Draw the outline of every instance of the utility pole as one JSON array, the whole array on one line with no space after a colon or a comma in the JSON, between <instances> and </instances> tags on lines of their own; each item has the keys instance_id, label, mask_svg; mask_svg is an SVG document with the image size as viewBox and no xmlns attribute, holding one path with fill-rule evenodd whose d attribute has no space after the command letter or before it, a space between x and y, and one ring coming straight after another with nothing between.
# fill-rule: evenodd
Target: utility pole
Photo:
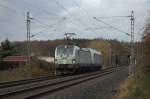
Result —
<instances>
[{"instance_id":1,"label":"utility pole","mask_svg":"<svg viewBox=\"0 0 150 99\"><path fill-rule=\"evenodd\" d=\"M134 22L135 20L134 15L134 11L131 11L131 18L130 16L131 24L131 44L130 48L131 46L130 53L131 57L130 55L130 60L129 73L130 75L134 73L135 69L134 71L135 67L135 62L134 49Z\"/></svg>"},{"instance_id":2,"label":"utility pole","mask_svg":"<svg viewBox=\"0 0 150 99\"><path fill-rule=\"evenodd\" d=\"M134 11L131 11L131 15L127 16L117 16L103 17L92 17L95 19L98 21L99 21L104 24L109 26L114 29L126 34L127 35L131 37L130 46L130 60L129 71L129 75L133 74L135 71L135 57L134 42L134 21L135 23ZM100 20L96 18L118 18L120 17L124 18L122 17L129 17L131 22L131 34L125 32L107 23L101 20Z\"/></svg>"},{"instance_id":3,"label":"utility pole","mask_svg":"<svg viewBox=\"0 0 150 99\"><path fill-rule=\"evenodd\" d=\"M29 59L27 63L29 64L27 65L31 65L31 58L30 60L31 56L31 51L30 38L30 23L32 18L30 16L30 12L27 12L27 17L26 15L27 21L26 19L27 23L26 21L27 29L27 55Z\"/></svg>"},{"instance_id":4,"label":"utility pole","mask_svg":"<svg viewBox=\"0 0 150 99\"><path fill-rule=\"evenodd\" d=\"M113 48L109 47L109 65L112 66L112 49Z\"/></svg>"}]
</instances>

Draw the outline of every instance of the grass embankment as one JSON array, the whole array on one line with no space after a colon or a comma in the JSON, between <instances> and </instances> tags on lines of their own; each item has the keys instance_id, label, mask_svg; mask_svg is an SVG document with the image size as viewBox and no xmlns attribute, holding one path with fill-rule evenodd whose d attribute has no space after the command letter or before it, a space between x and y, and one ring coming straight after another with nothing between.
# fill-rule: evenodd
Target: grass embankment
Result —
<instances>
[{"instance_id":1,"label":"grass embankment","mask_svg":"<svg viewBox=\"0 0 150 99\"><path fill-rule=\"evenodd\" d=\"M11 69L0 71L0 81L9 81L16 80L26 78L32 77L31 76L30 68L28 67L24 67L26 66L18 68L12 69Z\"/></svg>"},{"instance_id":2,"label":"grass embankment","mask_svg":"<svg viewBox=\"0 0 150 99\"><path fill-rule=\"evenodd\" d=\"M148 75L141 75L141 77L130 77L124 82L120 88L119 93L118 91L117 99L150 99L150 74Z\"/></svg>"},{"instance_id":3,"label":"grass embankment","mask_svg":"<svg viewBox=\"0 0 150 99\"><path fill-rule=\"evenodd\" d=\"M51 67L54 65L52 64L50 64L47 66L48 65L42 66L43 65L39 66L33 66L35 65L29 66L25 66L17 68L5 70L4 71L0 71L0 81L10 81L23 79L28 78L41 77L39 76L53 75L54 73Z\"/></svg>"},{"instance_id":4,"label":"grass embankment","mask_svg":"<svg viewBox=\"0 0 150 99\"><path fill-rule=\"evenodd\" d=\"M150 59L149 61L150 57L150 36L148 33L148 39L144 39L144 43L141 45L144 45L143 54L141 58L139 57L137 58L139 58L136 69L134 76L129 77L124 83L121 87L120 90L118 97L118 99L150 99Z\"/></svg>"},{"instance_id":5,"label":"grass embankment","mask_svg":"<svg viewBox=\"0 0 150 99\"><path fill-rule=\"evenodd\" d=\"M137 54L136 59L137 57L137 63L136 72L134 76L128 78L121 87L120 90L120 92L118 94L118 99L150 99L150 22L148 22L147 26L146 26L144 31L143 34L142 42L139 43L141 43L140 45L138 44L139 47L138 50L136 48ZM141 53L140 51L141 49Z\"/></svg>"}]
</instances>

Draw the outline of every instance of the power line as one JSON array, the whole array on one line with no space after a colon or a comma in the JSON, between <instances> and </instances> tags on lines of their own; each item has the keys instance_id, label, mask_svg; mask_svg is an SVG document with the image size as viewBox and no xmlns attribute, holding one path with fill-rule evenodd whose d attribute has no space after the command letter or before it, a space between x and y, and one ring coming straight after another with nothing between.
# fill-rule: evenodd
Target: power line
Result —
<instances>
[{"instance_id":1,"label":"power line","mask_svg":"<svg viewBox=\"0 0 150 99\"><path fill-rule=\"evenodd\" d=\"M56 13L52 13L44 9L37 6L35 7L37 8L43 12L51 16L53 14L57 15L58 16ZM28 0L23 1L27 3L31 6L35 6Z\"/></svg>"},{"instance_id":2,"label":"power line","mask_svg":"<svg viewBox=\"0 0 150 99\"><path fill-rule=\"evenodd\" d=\"M20 12L16 10L11 8L4 5L0 4L0 7L7 9L12 12L19 15L24 16L25 16L25 14Z\"/></svg>"},{"instance_id":3,"label":"power line","mask_svg":"<svg viewBox=\"0 0 150 99\"><path fill-rule=\"evenodd\" d=\"M38 9L51 16L53 14L48 11L42 8L38 7L37 6ZM29 4L30 6L34 6L29 0L25 0L25 2ZM40 21L36 19L37 22L44 25L46 27L50 27L46 24L44 24L40 22ZM59 4L59 2L54 0L54 1L58 6ZM60 6L64 9L69 13L67 10L67 9L64 8L66 7ZM72 14L71 16L73 16ZM56 15L56 14L55 13L55 15ZM57 16L58 16L58 15L57 14ZM63 18L64 18L64 17L63 16Z\"/></svg>"},{"instance_id":4,"label":"power line","mask_svg":"<svg viewBox=\"0 0 150 99\"><path fill-rule=\"evenodd\" d=\"M48 25L42 22L37 18L34 17L34 21L38 22L39 24L44 25L41 27L45 28L49 28L57 24L66 19L66 17L61 18L61 20L59 20L55 23L50 25ZM0 7L7 9L12 12L12 13L17 14L21 16L25 17L25 14L20 12L20 11L17 10L6 6L1 4L0 3ZM42 29L41 33L43 31ZM36 33L39 34L39 33L40 32Z\"/></svg>"},{"instance_id":5,"label":"power line","mask_svg":"<svg viewBox=\"0 0 150 99\"><path fill-rule=\"evenodd\" d=\"M76 4L78 8L82 10L84 12L85 12L88 17L87 18L89 21L90 19L89 20L90 16L88 12L83 8L82 8L73 0L71 0L75 3L73 4Z\"/></svg>"},{"instance_id":6,"label":"power line","mask_svg":"<svg viewBox=\"0 0 150 99\"><path fill-rule=\"evenodd\" d=\"M51 16L53 14L51 13L48 11L44 9L37 6L36 6L38 9ZM30 6L34 6L29 0L25 0L27 4L28 3ZM41 23L38 19L37 21L38 23L42 24L46 27L49 27L49 25ZM56 15L57 14L53 13L54 14ZM51 24L50 27L52 26ZM63 18L65 18L64 16ZM45 28L44 30L46 30ZM57 16L58 16L59 15L57 15ZM41 30L41 32L42 32L42 31ZM38 34L39 34L39 33L38 32Z\"/></svg>"},{"instance_id":7,"label":"power line","mask_svg":"<svg viewBox=\"0 0 150 99\"><path fill-rule=\"evenodd\" d=\"M63 9L71 16L76 20L82 24L86 27L87 27L87 24L83 23L80 19L75 17L74 15L69 12L68 11L65 7L56 0L54 0L58 6L59 6ZM93 32L96 32L92 30L90 30Z\"/></svg>"},{"instance_id":8,"label":"power line","mask_svg":"<svg viewBox=\"0 0 150 99\"><path fill-rule=\"evenodd\" d=\"M30 36L33 37L40 34L44 31L50 28L49 27L51 27L51 28L61 22L65 20L66 18L67 17L63 17L63 18L59 20L53 24L52 24L47 28L44 29L39 32L38 32Z\"/></svg>"},{"instance_id":9,"label":"power line","mask_svg":"<svg viewBox=\"0 0 150 99\"><path fill-rule=\"evenodd\" d=\"M59 6L63 9L71 16L76 20L80 22L81 23L83 23L79 20L81 19L76 18L74 15L69 12L68 11L65 7L56 0L54 0L58 6Z\"/></svg>"},{"instance_id":10,"label":"power line","mask_svg":"<svg viewBox=\"0 0 150 99\"><path fill-rule=\"evenodd\" d=\"M91 19L92 15L90 15L86 9L82 7L78 6L78 4L73 0L73 1L78 7L79 8L84 12L85 12L85 13L88 17L87 18L90 22L90 17ZM99 28L86 28L86 30L91 30L95 32L95 29L99 30L97 29ZM90 23L94 26L96 24Z\"/></svg>"},{"instance_id":11,"label":"power line","mask_svg":"<svg viewBox=\"0 0 150 99\"><path fill-rule=\"evenodd\" d=\"M0 6L7 9L16 14L16 13L24 17L25 17L25 14L20 12L21 11L18 11L15 9L8 7L4 5L0 4ZM55 1L57 5L61 6L61 8L62 8L67 12L69 13L67 14L69 14L76 20L83 24L83 25L87 25L83 23L81 21L81 20L75 17L74 18L74 14L73 16L70 12L66 11L68 10L57 1ZM34 21L35 21L44 26L44 27L48 27L50 26L42 22L35 17L34 16ZM92 31L93 33L93 30Z\"/></svg>"},{"instance_id":12,"label":"power line","mask_svg":"<svg viewBox=\"0 0 150 99\"><path fill-rule=\"evenodd\" d=\"M59 22L55 21L57 22L53 24L47 24L41 21L36 17L35 21L39 23L40 25L44 25L42 27L46 28L50 28L57 23Z\"/></svg>"},{"instance_id":13,"label":"power line","mask_svg":"<svg viewBox=\"0 0 150 99\"><path fill-rule=\"evenodd\" d=\"M109 27L114 29L120 32L124 33L129 36L130 36L130 34L121 30L121 29L115 27L99 19L96 18L98 17L93 17L93 19L94 19L101 22L102 23L109 26Z\"/></svg>"},{"instance_id":14,"label":"power line","mask_svg":"<svg viewBox=\"0 0 150 99\"><path fill-rule=\"evenodd\" d=\"M6 6L1 4L0 3L0 7L7 9L13 13L20 15L24 17L25 17L25 14L20 12L20 11L17 10ZM35 18L34 19L34 20L45 26L49 26L43 23L39 20Z\"/></svg>"},{"instance_id":15,"label":"power line","mask_svg":"<svg viewBox=\"0 0 150 99\"><path fill-rule=\"evenodd\" d=\"M78 5L74 0L72 0L77 6L77 7L83 11L84 13L85 11L85 13L88 17L87 18L90 22L90 17L91 19L90 15L86 9L82 8L79 6ZM86 29L88 28L85 29L87 30L91 30L95 32L95 29L93 28ZM92 23L94 27L95 24Z\"/></svg>"},{"instance_id":16,"label":"power line","mask_svg":"<svg viewBox=\"0 0 150 99\"><path fill-rule=\"evenodd\" d=\"M109 27L96 27L94 28L86 28L86 30L88 30L92 29L97 30L107 28L111 28Z\"/></svg>"},{"instance_id":17,"label":"power line","mask_svg":"<svg viewBox=\"0 0 150 99\"><path fill-rule=\"evenodd\" d=\"M73 0L73 1L78 7L79 8L83 10L87 15L88 17L89 22L91 20L89 19L93 16L89 14L87 10L82 7L82 8L78 6L78 4ZM86 30L94 30L92 31L104 28L110 28L108 27L101 27L99 28L86 28ZM90 23L94 26L96 24Z\"/></svg>"},{"instance_id":18,"label":"power line","mask_svg":"<svg viewBox=\"0 0 150 99\"><path fill-rule=\"evenodd\" d=\"M42 8L36 7L39 9L49 15L51 15L51 13L46 10ZM38 20L36 19L37 22L44 25L46 27L50 27L47 25L42 23ZM33 6L33 4L27 0L26 0L26 4L27 3L31 6ZM69 14L71 14L67 11L68 10L64 8L66 7L61 6L61 8L65 9ZM55 1L56 4L59 5L58 3L60 2ZM39 32L36 34L40 34L43 30ZM73 16L72 14L71 16ZM63 18L65 18L64 16ZM45 28L44 30L46 30ZM55 15L56 15L56 14L55 13ZM74 18L75 18L75 17L74 16ZM76 19L77 19L77 18L76 17Z\"/></svg>"},{"instance_id":19,"label":"power line","mask_svg":"<svg viewBox=\"0 0 150 99\"><path fill-rule=\"evenodd\" d=\"M111 16L107 17L96 17L99 18L121 18L130 17L132 16Z\"/></svg>"}]
</instances>

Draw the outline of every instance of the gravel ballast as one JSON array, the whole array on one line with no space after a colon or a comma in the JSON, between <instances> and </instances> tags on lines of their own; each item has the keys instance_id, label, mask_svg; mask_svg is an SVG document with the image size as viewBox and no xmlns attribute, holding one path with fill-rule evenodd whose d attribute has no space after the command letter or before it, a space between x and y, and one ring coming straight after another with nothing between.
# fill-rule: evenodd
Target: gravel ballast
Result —
<instances>
[{"instance_id":1,"label":"gravel ballast","mask_svg":"<svg viewBox=\"0 0 150 99\"><path fill-rule=\"evenodd\" d=\"M73 86L65 89L58 92L49 94L48 96L42 97L42 99L115 99L116 91L120 85L128 76L128 68L126 67L122 67L121 70L118 71L111 74L106 75L102 77L97 78L93 80L88 81L79 85Z\"/></svg>"}]
</instances>

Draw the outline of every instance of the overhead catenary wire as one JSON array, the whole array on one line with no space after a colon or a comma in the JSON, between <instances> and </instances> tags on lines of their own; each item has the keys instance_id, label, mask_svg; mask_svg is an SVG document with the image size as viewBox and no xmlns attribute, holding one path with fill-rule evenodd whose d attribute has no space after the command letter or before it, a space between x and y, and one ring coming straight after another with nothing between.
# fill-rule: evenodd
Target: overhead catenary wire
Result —
<instances>
[{"instance_id":1,"label":"overhead catenary wire","mask_svg":"<svg viewBox=\"0 0 150 99\"><path fill-rule=\"evenodd\" d=\"M51 28L57 24L65 20L67 18L65 17L62 18L56 22L50 25ZM49 28L49 27L42 30L41 31L34 34L31 36L33 37L42 33L44 33L42 32L48 29L49 29Z\"/></svg>"},{"instance_id":2,"label":"overhead catenary wire","mask_svg":"<svg viewBox=\"0 0 150 99\"><path fill-rule=\"evenodd\" d=\"M83 10L88 17L87 17L90 22L90 18L92 18L92 14L91 16L86 9L82 7L77 6L79 7L79 8ZM97 28L93 27L95 28L87 28L84 30L98 30L106 28L111 28L109 27L101 27ZM77 5L78 5L74 0L72 1ZM94 26L96 24L90 23ZM80 1L81 1L82 0L80 0Z\"/></svg>"},{"instance_id":3,"label":"overhead catenary wire","mask_svg":"<svg viewBox=\"0 0 150 99\"><path fill-rule=\"evenodd\" d=\"M107 17L96 17L99 18L121 18L130 17L132 16L107 16L109 17L105 16Z\"/></svg>"},{"instance_id":4,"label":"overhead catenary wire","mask_svg":"<svg viewBox=\"0 0 150 99\"><path fill-rule=\"evenodd\" d=\"M50 15L52 14L48 12L48 11L42 8L36 7L40 10L43 11L44 10L44 14L45 13L49 15ZM26 0L27 1L26 4L27 2L30 6L34 6L33 5L30 1L29 3L29 0L28 1ZM41 32L46 30L47 29L43 29L43 30L37 33L38 34L42 33ZM37 22L41 24L42 23L37 20ZM45 27L49 27L45 24L44 25ZM66 17L64 15L63 19L64 17L66 18L68 17ZM80 31L78 28L75 30L79 30ZM58 5L56 2L55 3ZM62 7L61 6L61 8L62 8ZM65 7L64 6L64 8L65 8ZM67 9L66 8L66 10L67 10Z\"/></svg>"},{"instance_id":5,"label":"overhead catenary wire","mask_svg":"<svg viewBox=\"0 0 150 99\"><path fill-rule=\"evenodd\" d=\"M130 34L121 30L121 29L115 27L110 24L107 23L101 20L96 17L94 17L92 18L110 27L111 28L115 29L116 30L129 36L130 36Z\"/></svg>"},{"instance_id":6,"label":"overhead catenary wire","mask_svg":"<svg viewBox=\"0 0 150 99\"><path fill-rule=\"evenodd\" d=\"M53 0L57 2L56 4L60 6L62 7L60 8L63 8L67 13L68 11L68 15L69 14L76 20L82 24L86 27L90 27L86 25L88 24L85 24L85 23L81 21L81 19L76 17L67 10L63 5L58 2L58 0ZM2 5L0 4L1 7L9 9L11 12L20 14L21 15L25 17L25 13L22 13L15 9L8 7L4 5ZM49 28L52 26L47 24L46 24L42 22L37 18L35 16L34 21L35 21L39 23L45 28ZM106 24L110 27L113 28L114 28L114 29L119 31L123 33L126 33L128 36L129 34L111 25ZM89 16L89 14L86 10L82 8L87 15ZM45 10L45 14L46 13L50 15L51 14L46 11L48 10ZM95 32L94 29L90 28L91 31L94 32ZM44 9L43 8L43 10L44 10ZM120 16L119 15L119 17L120 17ZM102 22L102 21L101 20L101 22ZM104 22L103 21L103 23L104 23ZM105 21L105 23L106 23L106 22Z\"/></svg>"},{"instance_id":7,"label":"overhead catenary wire","mask_svg":"<svg viewBox=\"0 0 150 99\"><path fill-rule=\"evenodd\" d=\"M17 14L22 16L25 17L25 13L21 13L21 12L15 9L8 7L4 5L0 5L2 7L8 9L12 12L16 14L17 12ZM51 25L48 25L40 21L38 18L34 17L34 20L32 21L35 21L42 25L43 28L47 28ZM85 26L88 25L82 22L81 21L81 20L75 17L74 18L74 14L73 16L70 12L69 13L66 8L62 6L60 6L64 8L62 9L66 9L64 10L68 12L68 15L69 14L76 20L77 20L82 24ZM94 32L96 31L92 30L90 31ZM58 6L58 2L56 0L57 4ZM60 5L61 5L61 4L60 3ZM45 10L45 12L46 12L46 11ZM48 13L47 12L47 14L48 14ZM49 14L50 14L50 13L49 12Z\"/></svg>"},{"instance_id":8,"label":"overhead catenary wire","mask_svg":"<svg viewBox=\"0 0 150 99\"><path fill-rule=\"evenodd\" d=\"M49 25L42 22L38 19L34 17L35 21L42 25L43 25L44 28L51 28L51 27L59 22L59 20L57 21L55 21L57 22ZM65 19L63 18L67 19L64 17L60 19Z\"/></svg>"},{"instance_id":9,"label":"overhead catenary wire","mask_svg":"<svg viewBox=\"0 0 150 99\"><path fill-rule=\"evenodd\" d=\"M21 13L21 12L15 9L8 7L4 5L0 4L1 7L8 9L12 12L13 12L24 17L27 15L25 13ZM34 21L35 21L42 25L42 27L48 27L50 26L46 24L39 20L39 18L35 17L34 16ZM49 15L51 15L51 13L46 10L45 10L42 8L37 7L38 9ZM26 0L25 2L29 4L31 6L33 6L33 4Z\"/></svg>"},{"instance_id":10,"label":"overhead catenary wire","mask_svg":"<svg viewBox=\"0 0 150 99\"><path fill-rule=\"evenodd\" d=\"M37 7L40 10L47 14L46 14L51 16L51 13L48 11L42 8ZM46 28L49 27L49 25L41 23L41 21L38 20L34 20L42 25L44 25L44 27L46 27ZM28 3L30 6L35 6L31 2L29 2L29 0L26 0L26 3ZM42 31L45 31L46 29L43 29L43 30L35 34L39 34L42 33ZM67 9L65 9L65 7L62 8L64 9L67 10ZM55 2L56 4L59 5ZM55 14L55 15L57 15ZM36 18L36 19L38 19ZM67 11L68 12L68 11ZM73 15L72 15L73 16ZM64 17L63 17L64 18ZM65 17L66 18L66 17ZM51 25L50 26L51 26ZM78 29L77 30L78 30ZM34 36L34 35L33 36Z\"/></svg>"},{"instance_id":11,"label":"overhead catenary wire","mask_svg":"<svg viewBox=\"0 0 150 99\"><path fill-rule=\"evenodd\" d=\"M15 14L17 14L21 16L25 17L26 14L25 13L21 13L21 12L15 9L8 7L4 5L0 4L0 7L7 9L11 12ZM39 20L35 18L34 19L34 20L40 23L40 24L48 27L48 26L49 25L45 24Z\"/></svg>"},{"instance_id":12,"label":"overhead catenary wire","mask_svg":"<svg viewBox=\"0 0 150 99\"><path fill-rule=\"evenodd\" d=\"M86 30L88 30L92 29L97 30L106 28L107 29L111 27L105 26L107 27L103 27L93 28L86 28Z\"/></svg>"},{"instance_id":13,"label":"overhead catenary wire","mask_svg":"<svg viewBox=\"0 0 150 99\"><path fill-rule=\"evenodd\" d=\"M25 13L22 13L17 10L6 6L2 4L0 4L0 7L7 9L11 12L22 16L25 17Z\"/></svg>"},{"instance_id":14,"label":"overhead catenary wire","mask_svg":"<svg viewBox=\"0 0 150 99\"><path fill-rule=\"evenodd\" d=\"M77 18L72 14L61 4L56 0L54 0L58 6L65 10L66 12L76 20L83 24L80 19Z\"/></svg>"},{"instance_id":15,"label":"overhead catenary wire","mask_svg":"<svg viewBox=\"0 0 150 99\"><path fill-rule=\"evenodd\" d=\"M87 16L87 18L89 21L90 23L90 20L91 16L85 8L78 6L78 4L73 0L71 0L75 3L73 4L76 4L78 8L82 10ZM96 28L87 28L84 30L91 30L95 32L96 32L95 29ZM92 27L96 24L91 23L93 26Z\"/></svg>"},{"instance_id":16,"label":"overhead catenary wire","mask_svg":"<svg viewBox=\"0 0 150 99\"><path fill-rule=\"evenodd\" d=\"M71 17L72 15L72 19L73 18L81 24L86 27L88 27L87 24L86 24L80 20L80 19L76 17L72 14L61 4L59 4L61 3L57 1L59 0L54 0L58 6L65 10ZM94 32L96 31L92 30L90 31Z\"/></svg>"},{"instance_id":17,"label":"overhead catenary wire","mask_svg":"<svg viewBox=\"0 0 150 99\"><path fill-rule=\"evenodd\" d=\"M82 7L79 6L76 1L72 0L75 5L84 12L85 12L86 16L87 14L87 18L89 21L90 19L89 20L90 17L90 16L88 12Z\"/></svg>"},{"instance_id":18,"label":"overhead catenary wire","mask_svg":"<svg viewBox=\"0 0 150 99\"><path fill-rule=\"evenodd\" d=\"M36 8L37 8L48 15L52 16L50 15L54 14L58 16L56 13L53 13L46 10L41 7L36 6ZM23 1L27 3L31 6L35 6L30 2L32 1L26 0Z\"/></svg>"},{"instance_id":19,"label":"overhead catenary wire","mask_svg":"<svg viewBox=\"0 0 150 99\"><path fill-rule=\"evenodd\" d=\"M67 18L65 17L61 18L61 19L54 23L49 25L42 22L37 18L35 17L33 18L34 20L32 21L35 21L42 25L43 28L45 28L44 30L46 30L47 28L51 28L53 26L59 23L65 19ZM26 14L19 11L15 9L2 4L0 4L0 7L7 9L11 12L13 13L21 16L24 17L26 16ZM41 32L40 30L40 33L43 31L43 29ZM39 31L38 33L35 34L39 34Z\"/></svg>"}]
</instances>

